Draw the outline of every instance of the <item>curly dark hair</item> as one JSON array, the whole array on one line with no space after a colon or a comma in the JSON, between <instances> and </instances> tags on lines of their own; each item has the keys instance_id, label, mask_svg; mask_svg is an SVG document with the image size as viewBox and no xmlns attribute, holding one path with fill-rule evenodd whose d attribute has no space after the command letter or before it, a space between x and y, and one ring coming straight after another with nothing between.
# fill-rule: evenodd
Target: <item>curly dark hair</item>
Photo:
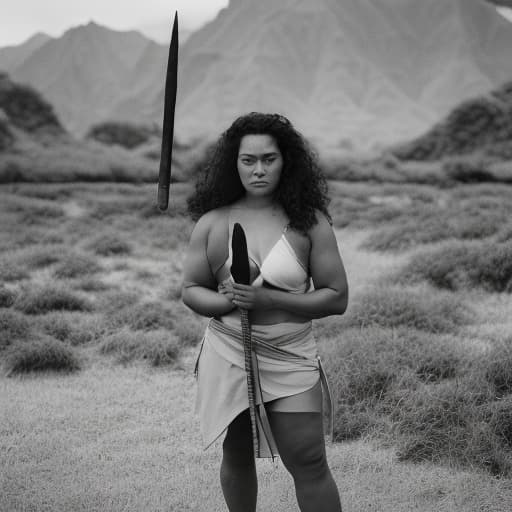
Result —
<instances>
[{"instance_id":1,"label":"curly dark hair","mask_svg":"<svg viewBox=\"0 0 512 512\"><path fill-rule=\"evenodd\" d=\"M238 153L241 139L246 135L266 134L274 138L283 157L283 166L279 184L273 196L282 206L290 221L290 227L305 232L317 223L316 210L320 211L331 221L327 208L330 201L327 194L327 182L319 167L316 155L301 134L295 130L290 121L282 115L252 112L236 119L233 123L220 137L215 146L206 166L199 174L194 194L187 200L189 214L196 220L205 213L213 209L231 204L245 195L245 190L240 179L237 168Z\"/></svg>"}]
</instances>

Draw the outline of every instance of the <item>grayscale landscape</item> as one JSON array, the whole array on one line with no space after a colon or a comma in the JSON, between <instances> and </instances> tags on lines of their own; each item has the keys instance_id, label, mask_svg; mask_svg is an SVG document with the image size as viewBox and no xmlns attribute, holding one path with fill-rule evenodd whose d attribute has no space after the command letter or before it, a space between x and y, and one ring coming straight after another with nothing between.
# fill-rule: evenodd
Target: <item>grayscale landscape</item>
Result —
<instances>
[{"instance_id":1,"label":"grayscale landscape","mask_svg":"<svg viewBox=\"0 0 512 512\"><path fill-rule=\"evenodd\" d=\"M187 37L181 48L170 206L163 214L156 206L165 70L168 48L135 31L121 32L93 23L71 28L59 38L38 33L21 45L0 48L0 510L222 511L224 504L218 481L220 441L204 453L193 408L195 388L193 369L206 320L192 313L179 300L184 254L193 223L186 213L186 200L216 138L236 116L254 110L283 112L310 141L328 178L333 224L349 280L350 300L346 314L314 321L314 331L335 400L335 442L328 444L328 458L346 512L506 511L512 504L512 25L485 0L282 0L234 0L210 22ZM258 461L261 511L296 511L293 483L281 463Z\"/></svg>"}]
</instances>

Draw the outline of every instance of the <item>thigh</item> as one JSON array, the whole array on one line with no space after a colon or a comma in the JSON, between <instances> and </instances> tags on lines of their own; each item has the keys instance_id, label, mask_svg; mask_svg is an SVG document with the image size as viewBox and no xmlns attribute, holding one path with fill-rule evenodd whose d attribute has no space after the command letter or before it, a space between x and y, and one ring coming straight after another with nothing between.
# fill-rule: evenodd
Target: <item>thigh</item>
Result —
<instances>
[{"instance_id":1,"label":"thigh","mask_svg":"<svg viewBox=\"0 0 512 512\"><path fill-rule=\"evenodd\" d=\"M326 463L325 452L325 440L323 428L322 412L286 412L270 411L269 418L279 453L284 464L293 476L302 475L309 471L318 471L325 467Z\"/></svg>"},{"instance_id":2,"label":"thigh","mask_svg":"<svg viewBox=\"0 0 512 512\"><path fill-rule=\"evenodd\" d=\"M320 378L313 387L301 393L273 400L265 404L266 411L295 412L322 412L322 392Z\"/></svg>"},{"instance_id":3,"label":"thigh","mask_svg":"<svg viewBox=\"0 0 512 512\"><path fill-rule=\"evenodd\" d=\"M254 455L250 417L248 409L246 409L233 420L228 427L226 435L223 444L223 454L235 462L246 464L254 461Z\"/></svg>"}]
</instances>

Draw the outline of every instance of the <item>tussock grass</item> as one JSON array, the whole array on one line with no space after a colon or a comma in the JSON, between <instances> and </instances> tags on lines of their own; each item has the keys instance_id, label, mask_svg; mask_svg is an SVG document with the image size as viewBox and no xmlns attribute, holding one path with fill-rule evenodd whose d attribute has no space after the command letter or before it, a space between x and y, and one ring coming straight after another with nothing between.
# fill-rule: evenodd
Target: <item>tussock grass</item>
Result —
<instances>
[{"instance_id":1,"label":"tussock grass","mask_svg":"<svg viewBox=\"0 0 512 512\"><path fill-rule=\"evenodd\" d=\"M19 281L28 278L30 274L27 266L17 262L13 261L11 257L3 255L0 259L0 281L8 282Z\"/></svg>"},{"instance_id":2,"label":"tussock grass","mask_svg":"<svg viewBox=\"0 0 512 512\"><path fill-rule=\"evenodd\" d=\"M176 317L176 309L170 304L164 304L160 301L158 302L146 302L138 304L129 305L114 312L108 316L108 322L114 328L126 326L134 330L174 329Z\"/></svg>"},{"instance_id":3,"label":"tussock grass","mask_svg":"<svg viewBox=\"0 0 512 512\"><path fill-rule=\"evenodd\" d=\"M0 308L0 351L11 345L15 341L21 339L25 339L29 336L31 329L31 322L21 313L10 309Z\"/></svg>"},{"instance_id":4,"label":"tussock grass","mask_svg":"<svg viewBox=\"0 0 512 512\"><path fill-rule=\"evenodd\" d=\"M481 414L484 420L488 423L490 428L505 446L512 449L512 395L510 395L488 403L482 408Z\"/></svg>"},{"instance_id":5,"label":"tussock grass","mask_svg":"<svg viewBox=\"0 0 512 512\"><path fill-rule=\"evenodd\" d=\"M415 389L423 383L437 382L457 376L465 365L466 357L459 343L450 335L437 335L404 328L394 329L374 327L362 329L346 329L339 335L335 335L322 344L322 353L337 405L338 414L335 424L336 436L340 439L357 437L374 429L381 430L386 428L385 414L400 400L400 393L404 390Z\"/></svg>"},{"instance_id":6,"label":"tussock grass","mask_svg":"<svg viewBox=\"0 0 512 512\"><path fill-rule=\"evenodd\" d=\"M73 284L74 288L88 292L103 292L112 289L112 286L96 278L88 276L84 276L86 277L78 278Z\"/></svg>"},{"instance_id":7,"label":"tussock grass","mask_svg":"<svg viewBox=\"0 0 512 512\"><path fill-rule=\"evenodd\" d=\"M57 244L41 243L43 244L34 245L20 249L12 253L12 258L24 263L31 269L37 269L49 266L60 261L69 251L64 244Z\"/></svg>"},{"instance_id":8,"label":"tussock grass","mask_svg":"<svg viewBox=\"0 0 512 512\"><path fill-rule=\"evenodd\" d=\"M497 242L512 242L512 222L509 222L509 223L503 226L498 233L496 239Z\"/></svg>"},{"instance_id":9,"label":"tussock grass","mask_svg":"<svg viewBox=\"0 0 512 512\"><path fill-rule=\"evenodd\" d=\"M173 333L183 346L194 346L200 342L204 333L207 320L201 317L199 317L190 313L185 313L176 317L180 319L173 329Z\"/></svg>"},{"instance_id":10,"label":"tussock grass","mask_svg":"<svg viewBox=\"0 0 512 512\"><path fill-rule=\"evenodd\" d=\"M74 252L67 254L56 266L53 272L53 275L58 278L73 278L93 274L101 271L102 267L97 258L93 255L84 252L74 251Z\"/></svg>"},{"instance_id":11,"label":"tussock grass","mask_svg":"<svg viewBox=\"0 0 512 512\"><path fill-rule=\"evenodd\" d=\"M125 364L137 360L147 360L151 366L158 366L172 364L177 362L180 352L180 345L179 340L165 329L158 329L148 332L139 330L135 331L125 328L118 332L105 337L99 346L100 353L105 354L115 355L117 361Z\"/></svg>"},{"instance_id":12,"label":"tussock grass","mask_svg":"<svg viewBox=\"0 0 512 512\"><path fill-rule=\"evenodd\" d=\"M479 213L461 211L452 215L449 211L445 213L425 212L423 215L400 219L399 225L387 226L369 236L362 246L366 249L378 251L399 251L423 244L432 243L451 238L464 240L486 238L496 234L503 220L502 213L480 210Z\"/></svg>"},{"instance_id":13,"label":"tussock grass","mask_svg":"<svg viewBox=\"0 0 512 512\"><path fill-rule=\"evenodd\" d=\"M2 208L8 212L18 213L20 222L28 225L45 223L51 220L60 219L65 216L65 212L61 206L50 201L20 196L9 195L5 199L5 203Z\"/></svg>"},{"instance_id":14,"label":"tussock grass","mask_svg":"<svg viewBox=\"0 0 512 512\"><path fill-rule=\"evenodd\" d=\"M154 182L155 176L154 162L144 158L135 156L132 152L119 147L106 147L99 143L91 141L74 141L68 140L61 143L56 142L47 146L18 142L19 152L5 152L0 165L0 183L33 182L55 183L59 182L129 182L133 183Z\"/></svg>"},{"instance_id":15,"label":"tussock grass","mask_svg":"<svg viewBox=\"0 0 512 512\"><path fill-rule=\"evenodd\" d=\"M86 249L94 251L95 253L103 256L122 255L130 254L132 251L132 246L125 238L115 233L104 233L97 236L86 245Z\"/></svg>"},{"instance_id":16,"label":"tussock grass","mask_svg":"<svg viewBox=\"0 0 512 512\"><path fill-rule=\"evenodd\" d=\"M61 285L47 284L44 285L23 286L13 306L24 313L33 315L38 314L43 314L48 312L57 310L78 311L93 311L92 303L82 295L68 290Z\"/></svg>"},{"instance_id":17,"label":"tussock grass","mask_svg":"<svg viewBox=\"0 0 512 512\"><path fill-rule=\"evenodd\" d=\"M449 381L423 386L410 393L404 395L400 407L395 410L393 417L395 428L402 436L399 440L398 454L400 460L444 462L453 465L462 465L486 468L494 475L509 475L512 469L512 452L508 450L494 429L498 425L488 422L481 411L488 411L489 407L481 393L475 391L475 382L469 378L458 381Z\"/></svg>"},{"instance_id":18,"label":"tussock grass","mask_svg":"<svg viewBox=\"0 0 512 512\"><path fill-rule=\"evenodd\" d=\"M395 446L400 460L429 461L456 466L470 466L485 469L496 475L512 475L512 344L500 345L491 349L487 355L469 350L459 338L449 334L439 335L403 328L395 329L372 327L360 329L348 329L325 340L321 345L324 364L328 373L336 405L335 436L337 440L352 439L368 435Z\"/></svg>"},{"instance_id":19,"label":"tussock grass","mask_svg":"<svg viewBox=\"0 0 512 512\"><path fill-rule=\"evenodd\" d=\"M99 339L106 331L105 323L101 315L92 315L88 313L66 312L52 312L44 315L40 315L35 322L39 332L42 332L68 344L75 346L83 345Z\"/></svg>"},{"instance_id":20,"label":"tussock grass","mask_svg":"<svg viewBox=\"0 0 512 512\"><path fill-rule=\"evenodd\" d=\"M64 236L54 228L39 226L23 226L23 229L19 229L17 219L13 219L9 226L2 226L2 230L0 233L0 251L11 251L26 248L27 246L43 244L62 244L65 240ZM9 214L1 214L8 216Z\"/></svg>"},{"instance_id":21,"label":"tussock grass","mask_svg":"<svg viewBox=\"0 0 512 512\"><path fill-rule=\"evenodd\" d=\"M145 196L130 196L126 197L118 195L115 195L109 198L97 198L92 207L91 216L98 219L105 219L112 216L127 214L128 215L139 214L147 209L150 200Z\"/></svg>"},{"instance_id":22,"label":"tussock grass","mask_svg":"<svg viewBox=\"0 0 512 512\"><path fill-rule=\"evenodd\" d=\"M12 306L13 305L17 295L16 292L2 285L0 285L0 308L7 308Z\"/></svg>"},{"instance_id":23,"label":"tussock grass","mask_svg":"<svg viewBox=\"0 0 512 512\"><path fill-rule=\"evenodd\" d=\"M402 326L434 333L456 332L460 326L469 321L468 312L462 300L456 295L449 293L440 293L426 287L422 289L412 289L389 284L391 285L377 285L370 287L363 293L355 298L343 320L344 324L350 326L365 327L375 325L385 327L398 327Z\"/></svg>"},{"instance_id":24,"label":"tussock grass","mask_svg":"<svg viewBox=\"0 0 512 512\"><path fill-rule=\"evenodd\" d=\"M135 291L119 290L109 290L102 294L98 301L98 309L104 312L110 318L115 312L137 304L140 299L140 294Z\"/></svg>"},{"instance_id":25,"label":"tussock grass","mask_svg":"<svg viewBox=\"0 0 512 512\"><path fill-rule=\"evenodd\" d=\"M29 184L24 184L23 186L17 185L12 185L11 190L17 194L22 196L39 199L55 201L70 199L76 191L76 187L72 188L55 184L39 184L35 185Z\"/></svg>"},{"instance_id":26,"label":"tussock grass","mask_svg":"<svg viewBox=\"0 0 512 512\"><path fill-rule=\"evenodd\" d=\"M399 271L396 277L403 282L416 282L424 279L437 287L452 290L467 288L479 287L492 292L512 292L512 242L491 244L482 242L478 243L446 242L443 246L420 253L414 255L406 266Z\"/></svg>"},{"instance_id":27,"label":"tussock grass","mask_svg":"<svg viewBox=\"0 0 512 512\"><path fill-rule=\"evenodd\" d=\"M14 343L5 351L3 359L3 366L4 370L8 376L23 373L52 370L57 371L71 372L80 369L80 364L78 356L72 348L49 336L39 335L39 337L33 340Z\"/></svg>"},{"instance_id":28,"label":"tussock grass","mask_svg":"<svg viewBox=\"0 0 512 512\"><path fill-rule=\"evenodd\" d=\"M486 381L493 386L495 396L499 398L505 397L512 394L512 338L511 336L508 343L499 345L489 352L482 360L479 366L479 370L482 371Z\"/></svg>"}]
</instances>

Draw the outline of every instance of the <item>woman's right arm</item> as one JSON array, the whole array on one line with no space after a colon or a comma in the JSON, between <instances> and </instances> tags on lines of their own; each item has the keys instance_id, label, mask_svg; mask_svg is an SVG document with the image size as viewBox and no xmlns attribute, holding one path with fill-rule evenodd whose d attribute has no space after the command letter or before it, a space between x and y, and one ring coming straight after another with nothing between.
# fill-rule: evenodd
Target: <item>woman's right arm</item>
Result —
<instances>
[{"instance_id":1,"label":"woman's right arm","mask_svg":"<svg viewBox=\"0 0 512 512\"><path fill-rule=\"evenodd\" d=\"M184 263L184 278L182 288L182 301L191 309L202 316L213 317L221 316L230 312L236 307L227 296L217 292L217 283L213 274L207 257L208 237L215 218L213 212L209 212L199 219L192 233Z\"/></svg>"}]
</instances>

